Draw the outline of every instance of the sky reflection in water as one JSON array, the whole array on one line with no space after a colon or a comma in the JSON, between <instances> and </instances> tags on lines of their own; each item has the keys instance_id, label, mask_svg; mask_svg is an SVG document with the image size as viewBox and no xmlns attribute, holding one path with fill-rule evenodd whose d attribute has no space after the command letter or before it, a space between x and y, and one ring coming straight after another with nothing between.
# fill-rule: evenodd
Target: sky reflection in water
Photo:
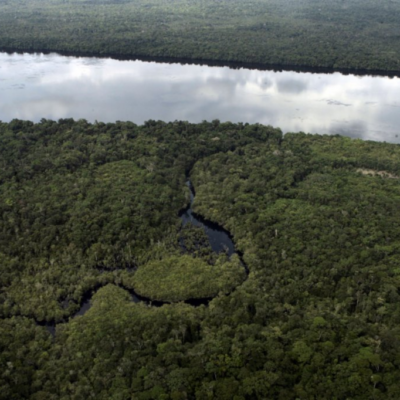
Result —
<instances>
[{"instance_id":1,"label":"sky reflection in water","mask_svg":"<svg viewBox=\"0 0 400 400\"><path fill-rule=\"evenodd\" d=\"M186 120L193 122L217 119L224 121L258 123L279 127L285 132L295 132L300 131L325 134L340 134L359 138L400 143L400 78L346 76L339 74L320 74L247 70L233 70L226 67L214 67L172 64L161 64L137 61L121 61L106 59L65 57L54 54L47 55L39 54L10 55L0 52L0 120L7 121L16 118L38 121L42 118L54 119L73 117L75 119L84 118L92 122L96 121L113 122L117 120L130 120L140 124L149 119L169 121Z\"/></svg>"}]
</instances>

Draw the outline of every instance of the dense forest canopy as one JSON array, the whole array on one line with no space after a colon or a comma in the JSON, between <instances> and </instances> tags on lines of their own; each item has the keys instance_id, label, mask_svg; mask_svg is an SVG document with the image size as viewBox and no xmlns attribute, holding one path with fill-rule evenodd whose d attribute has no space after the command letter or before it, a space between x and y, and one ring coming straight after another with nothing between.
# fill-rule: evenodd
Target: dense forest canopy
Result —
<instances>
[{"instance_id":1,"label":"dense forest canopy","mask_svg":"<svg viewBox=\"0 0 400 400\"><path fill-rule=\"evenodd\" d=\"M61 119L57 122L44 119L39 123L17 120L0 124L0 399L228 399L398 399L400 374L400 145L369 142L342 137L282 133L279 129L258 125L206 122L200 123L148 121L142 127L129 122L91 124L84 120ZM196 191L193 211L228 229L250 272L245 280L236 255L213 254L203 232L192 225L183 226L177 213L189 204L189 192L185 183L189 174ZM171 301L160 307L132 302L128 289L134 288L151 298ZM182 301L191 296L214 296L207 306L195 307ZM89 311L82 316L72 317L89 291L94 291ZM38 323L57 322L55 338Z\"/></svg>"},{"instance_id":2,"label":"dense forest canopy","mask_svg":"<svg viewBox=\"0 0 400 400\"><path fill-rule=\"evenodd\" d=\"M117 400L308 399L398 400L400 383L400 146L341 137L282 132L269 126L214 121L201 123L149 121L139 126L132 122L90 123L83 119L42 120L38 123L15 119L8 123L0 122L0 400L113 399ZM55 51L79 55L183 59L195 61L252 63L267 66L341 69L400 73L400 0L347 0L203 0L0 0L0 51ZM197 217L219 226L233 241L236 252L214 252L205 230L191 223L183 224L180 214L190 208ZM196 192L193 202L187 183L189 177Z\"/></svg>"},{"instance_id":3,"label":"dense forest canopy","mask_svg":"<svg viewBox=\"0 0 400 400\"><path fill-rule=\"evenodd\" d=\"M400 34L398 22L400 18L400 0L342 0L338 1L320 0L207 0L203 1L181 0L162 1L158 0L0 0L0 49L10 51L54 51L76 54L105 55L128 57L159 57L179 59L250 63L281 66L322 67L337 69L390 71L400 72Z\"/></svg>"}]
</instances>

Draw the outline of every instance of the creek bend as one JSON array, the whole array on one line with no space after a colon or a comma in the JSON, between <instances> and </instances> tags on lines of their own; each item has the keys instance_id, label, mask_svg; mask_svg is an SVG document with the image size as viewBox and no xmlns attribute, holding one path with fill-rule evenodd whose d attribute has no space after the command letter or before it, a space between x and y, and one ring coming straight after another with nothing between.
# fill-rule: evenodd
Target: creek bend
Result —
<instances>
[{"instance_id":1,"label":"creek bend","mask_svg":"<svg viewBox=\"0 0 400 400\"><path fill-rule=\"evenodd\" d=\"M206 234L210 243L212 250L217 253L225 252L229 257L236 253L238 254L241 263L246 272L246 280L249 273L248 267L243 260L242 254L236 251L232 236L228 231L216 223L212 222L193 212L192 208L195 197L195 190L189 178L186 183L190 191L190 201L188 206L179 212L183 227L190 222L194 226L202 228ZM83 295L79 310L69 317L59 322L36 321L37 324L44 327L54 336L56 332L56 325L67 322L75 317L84 315L91 308L91 300L93 296L103 285L98 285ZM142 296L136 293L134 289L128 288L122 285L116 285L130 293L132 302L137 303L144 303L150 306L159 307L166 304L172 304L174 303L154 300ZM194 306L207 305L214 297L186 299L184 303Z\"/></svg>"}]
</instances>

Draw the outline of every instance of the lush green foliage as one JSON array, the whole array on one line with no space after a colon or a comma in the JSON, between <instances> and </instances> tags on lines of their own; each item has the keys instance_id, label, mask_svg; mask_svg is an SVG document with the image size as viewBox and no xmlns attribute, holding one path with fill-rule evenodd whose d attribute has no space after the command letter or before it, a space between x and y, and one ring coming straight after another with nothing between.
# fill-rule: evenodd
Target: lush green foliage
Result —
<instances>
[{"instance_id":1,"label":"lush green foliage","mask_svg":"<svg viewBox=\"0 0 400 400\"><path fill-rule=\"evenodd\" d=\"M298 134L281 135L281 131L257 125L206 123L195 125L183 122L166 123L150 121L142 126L122 122L107 124L67 120L35 124L16 120L0 126L0 313L0 398L9 399L211 399L336 399L398 399L400 376L400 146L338 137ZM128 292L119 286L134 287L137 278L150 296L163 291L164 278L176 291L171 300L189 297L185 277L177 272L178 267L205 271L202 279L233 264L211 253L203 234L191 226L182 228L177 212L188 203L184 176L189 172L196 191L194 211L229 229L250 270L248 278L227 295L223 280L205 283L220 293L205 307L178 303L156 307L133 303ZM85 292L98 287L89 312L57 326L55 339L31 319L48 320L73 315Z\"/></svg>"},{"instance_id":2,"label":"lush green foliage","mask_svg":"<svg viewBox=\"0 0 400 400\"><path fill-rule=\"evenodd\" d=\"M150 0L2 0L0 4L0 48L10 50L71 52L75 54L109 55L131 57L165 57L193 59L297 66L400 71L400 44L398 26L400 15L400 3L396 0L352 0L340 1L318 0L235 0L207 1L174 0L168 1Z\"/></svg>"},{"instance_id":3,"label":"lush green foliage","mask_svg":"<svg viewBox=\"0 0 400 400\"><path fill-rule=\"evenodd\" d=\"M270 136L278 141L281 133L271 128L243 125L239 130L232 124L205 123L198 125L177 122L168 124L149 121L145 126L139 127L131 123L103 124L90 124L85 121L61 120L57 122L44 120L38 124L16 120L0 126L0 260L2 264L0 312L5 315L17 315L34 316L40 320L60 319L76 311L83 296L88 290L109 282L119 283L131 280L125 268L138 266L177 252L180 225L177 213L187 202L186 173L198 158L220 151L227 151L242 143L264 140ZM213 260L206 252L203 257L208 263ZM217 135L220 139L212 142Z\"/></svg>"},{"instance_id":4,"label":"lush green foliage","mask_svg":"<svg viewBox=\"0 0 400 400\"><path fill-rule=\"evenodd\" d=\"M34 321L19 317L9 318L11 319L0 320L0 399L15 399L28 398L34 389L35 385L34 378L37 371L48 361L49 357L48 352L51 346L51 340L48 334L41 327L37 327Z\"/></svg>"},{"instance_id":5,"label":"lush green foliage","mask_svg":"<svg viewBox=\"0 0 400 400\"><path fill-rule=\"evenodd\" d=\"M133 286L138 294L155 300L168 301L176 301L190 299L215 297L219 292L228 293L245 279L245 271L237 255L234 255L230 261L224 256L219 257L214 265L210 265L198 258L194 259L189 256L174 256L166 258L160 261L153 261L139 268L133 279Z\"/></svg>"}]
</instances>

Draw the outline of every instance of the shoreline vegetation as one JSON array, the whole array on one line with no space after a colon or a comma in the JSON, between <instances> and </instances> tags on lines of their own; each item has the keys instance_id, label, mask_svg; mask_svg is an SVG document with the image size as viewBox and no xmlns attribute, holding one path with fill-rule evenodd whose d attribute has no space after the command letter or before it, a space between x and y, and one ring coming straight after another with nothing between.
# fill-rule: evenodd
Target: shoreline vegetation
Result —
<instances>
[{"instance_id":1,"label":"shoreline vegetation","mask_svg":"<svg viewBox=\"0 0 400 400\"><path fill-rule=\"evenodd\" d=\"M111 53L73 52L56 49L43 49L5 48L0 48L0 52L8 54L42 54L44 55L57 54L61 56L79 58L86 58L111 59L121 61L136 61L186 65L197 65L211 67L227 67L231 69L242 69L279 72L284 71L292 72L317 74L321 73L330 74L339 73L343 75L366 76L379 76L391 78L396 78L400 77L400 70L371 69L359 68L361 69L349 68L315 67L305 65L275 64L267 64L247 62L240 62L223 60L197 59L174 57L151 56L134 54L127 55Z\"/></svg>"},{"instance_id":2,"label":"shoreline vegetation","mask_svg":"<svg viewBox=\"0 0 400 400\"><path fill-rule=\"evenodd\" d=\"M55 52L66 55L90 56L135 59L213 64L262 69L266 68L326 72L338 71L346 73L398 76L400 72L400 44L397 25L400 18L400 3L386 0L382 4L372 0L355 0L340 2L302 0L294 2L289 0L222 1L216 2L209 0L197 4L186 0L175 0L171 2L135 0L114 1L46 0L8 0L0 4L0 48L4 51Z\"/></svg>"},{"instance_id":3,"label":"shoreline vegetation","mask_svg":"<svg viewBox=\"0 0 400 400\"><path fill-rule=\"evenodd\" d=\"M248 400L259 398L290 400L305 398L397 399L399 391L400 373L400 145L359 140L346 137L292 133L283 135L280 129L261 125L214 121L201 123L148 121L141 126L129 121L112 123L43 119L38 123L15 119L0 126L0 399L11 399L110 398L147 400L222 399ZM203 229L182 223L178 213L189 203L188 172L196 192L192 212L227 229L234 241L237 254L228 262L226 255L213 252ZM172 301L216 293L205 308L179 302L155 307L133 302L128 289L139 283L141 293ZM85 300L85 293L101 286L93 296L89 311L57 326L56 337L44 321L60 321L75 313ZM250 272L243 284L244 271L240 256Z\"/></svg>"}]
</instances>

